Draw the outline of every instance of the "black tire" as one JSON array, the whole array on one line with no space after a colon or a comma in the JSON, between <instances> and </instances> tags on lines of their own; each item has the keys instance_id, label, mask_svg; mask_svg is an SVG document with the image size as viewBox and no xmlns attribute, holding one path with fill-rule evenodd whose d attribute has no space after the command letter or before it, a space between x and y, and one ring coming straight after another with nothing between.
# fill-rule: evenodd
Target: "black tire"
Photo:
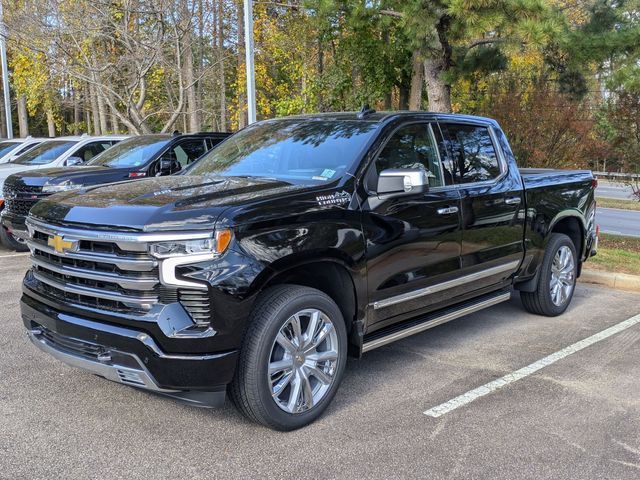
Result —
<instances>
[{"instance_id":1,"label":"black tire","mask_svg":"<svg viewBox=\"0 0 640 480\"><path fill-rule=\"evenodd\" d=\"M536 290L532 292L520 292L520 296L524 307L527 311L535 314L547 316L556 316L562 314L568 307L572 299L576 284L578 260L575 247L571 239L564 234L558 233L553 233L550 238L546 248L542 264L540 267ZM552 268L555 256L563 247L567 247L571 252L573 263L572 285L569 293L559 305L553 302L550 284L552 280Z\"/></svg>"},{"instance_id":2,"label":"black tire","mask_svg":"<svg viewBox=\"0 0 640 480\"><path fill-rule=\"evenodd\" d=\"M9 249L19 252L25 252L29 251L28 247L26 242L17 240L4 226L0 226L0 240L3 246Z\"/></svg>"},{"instance_id":3,"label":"black tire","mask_svg":"<svg viewBox=\"0 0 640 480\"><path fill-rule=\"evenodd\" d=\"M344 320L340 310L333 300L321 291L312 288L292 285L280 285L265 291L257 301L247 325L234 378L229 387L229 396L237 408L249 419L273 429L284 431L294 430L310 424L320 416L331 402L341 382L345 368L347 352L347 335ZM328 317L335 328L338 354L331 383L321 399L309 409L299 413L290 413L279 407L272 395L268 365L271 360L276 337L282 328L293 315L306 309L317 309Z\"/></svg>"}]
</instances>

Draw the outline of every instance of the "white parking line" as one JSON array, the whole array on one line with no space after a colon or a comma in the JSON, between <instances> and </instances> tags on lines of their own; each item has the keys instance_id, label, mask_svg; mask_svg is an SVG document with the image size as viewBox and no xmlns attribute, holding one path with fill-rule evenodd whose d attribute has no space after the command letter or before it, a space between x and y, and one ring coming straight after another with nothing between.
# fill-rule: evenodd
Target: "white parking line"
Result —
<instances>
[{"instance_id":1,"label":"white parking line","mask_svg":"<svg viewBox=\"0 0 640 480\"><path fill-rule=\"evenodd\" d=\"M631 327L640 323L640 314L639 314L569 346L516 371L469 391L435 407L431 408L423 413L428 416L437 418L458 408L468 404L479 398L489 394L509 384L526 377L539 370L583 349Z\"/></svg>"},{"instance_id":2,"label":"white parking line","mask_svg":"<svg viewBox=\"0 0 640 480\"><path fill-rule=\"evenodd\" d=\"M31 254L28 252L24 253L10 254L4 255L0 255L0 259L5 258L14 257L18 257L27 256Z\"/></svg>"}]
</instances>

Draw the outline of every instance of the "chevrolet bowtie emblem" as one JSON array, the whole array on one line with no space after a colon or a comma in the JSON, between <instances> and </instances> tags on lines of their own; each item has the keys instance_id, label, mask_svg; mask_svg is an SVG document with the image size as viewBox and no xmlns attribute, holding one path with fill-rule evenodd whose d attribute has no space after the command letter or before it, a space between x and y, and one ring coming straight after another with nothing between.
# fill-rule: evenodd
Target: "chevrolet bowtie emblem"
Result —
<instances>
[{"instance_id":1,"label":"chevrolet bowtie emblem","mask_svg":"<svg viewBox=\"0 0 640 480\"><path fill-rule=\"evenodd\" d=\"M68 250L72 250L75 246L75 242L66 240L62 236L56 235L52 235L54 236L49 236L48 241L48 245L54 248L55 251L59 253L63 253Z\"/></svg>"}]
</instances>

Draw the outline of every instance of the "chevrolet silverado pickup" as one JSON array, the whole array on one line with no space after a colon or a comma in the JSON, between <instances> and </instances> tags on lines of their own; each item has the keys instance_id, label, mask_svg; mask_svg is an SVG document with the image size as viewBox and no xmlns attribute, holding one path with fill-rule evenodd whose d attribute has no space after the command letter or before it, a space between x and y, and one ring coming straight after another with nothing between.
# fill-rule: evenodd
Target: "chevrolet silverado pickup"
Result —
<instances>
[{"instance_id":1,"label":"chevrolet silverado pickup","mask_svg":"<svg viewBox=\"0 0 640 480\"><path fill-rule=\"evenodd\" d=\"M274 429L291 430L313 422L331 402L343 377L347 355L357 356L470 313L507 301L516 288L527 311L553 317L568 309L583 262L597 251L593 174L588 171L519 170L504 133L494 120L479 117L413 112L380 113L367 109L357 113L320 114L263 121L243 129L180 174L56 194L37 202L27 220L33 265L24 278L21 312L29 338L40 349L69 364L118 382L201 406L218 405L227 395L246 417Z\"/></svg>"},{"instance_id":2,"label":"chevrolet silverado pickup","mask_svg":"<svg viewBox=\"0 0 640 480\"><path fill-rule=\"evenodd\" d=\"M28 234L24 223L30 208L43 198L53 193L73 190L84 187L153 176L171 175L192 163L231 134L220 132L193 134L162 134L137 136L126 139L83 164L78 166L36 169L12 174L5 180L2 195L5 205L1 213L1 223L0 238L6 247L19 251L29 250L24 242Z\"/></svg>"}]
</instances>

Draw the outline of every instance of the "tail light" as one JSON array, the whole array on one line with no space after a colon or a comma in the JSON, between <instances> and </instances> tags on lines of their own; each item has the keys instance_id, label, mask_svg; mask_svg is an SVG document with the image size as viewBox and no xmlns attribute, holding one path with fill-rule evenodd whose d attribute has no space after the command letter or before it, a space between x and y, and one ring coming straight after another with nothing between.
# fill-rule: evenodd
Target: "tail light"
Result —
<instances>
[{"instance_id":1,"label":"tail light","mask_svg":"<svg viewBox=\"0 0 640 480\"><path fill-rule=\"evenodd\" d=\"M592 180L592 188L595 189L598 187L598 178L596 177L595 176Z\"/></svg>"},{"instance_id":2,"label":"tail light","mask_svg":"<svg viewBox=\"0 0 640 480\"><path fill-rule=\"evenodd\" d=\"M130 178L137 178L146 177L146 172L130 172L128 176Z\"/></svg>"}]
</instances>

